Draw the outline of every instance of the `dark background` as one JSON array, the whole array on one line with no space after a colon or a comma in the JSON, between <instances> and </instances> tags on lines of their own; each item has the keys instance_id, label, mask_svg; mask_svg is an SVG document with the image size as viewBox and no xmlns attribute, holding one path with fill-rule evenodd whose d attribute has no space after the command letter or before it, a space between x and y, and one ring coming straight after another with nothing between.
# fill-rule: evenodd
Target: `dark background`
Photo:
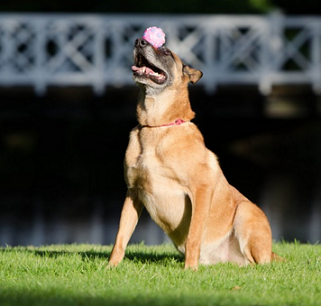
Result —
<instances>
[{"instance_id":1,"label":"dark background","mask_svg":"<svg viewBox=\"0 0 321 306\"><path fill-rule=\"evenodd\" d=\"M78 242L113 243L126 187L123 178L123 159L128 140L129 131L136 125L135 107L138 88L133 86L124 88L106 88L105 95L98 97L94 95L91 88L49 88L43 97L36 96L32 88L0 88L0 245L67 243ZM190 88L192 106L197 115L194 121L204 134L206 145L218 155L223 171L230 183L263 208L270 220L275 238L316 242L320 239L321 163L321 148L320 97L314 94L310 88L302 86L274 88L270 96L263 96L256 87L221 87L212 95L207 95L201 83ZM302 2L257 0L249 1L218 0L214 1L93 1L88 2L70 1L43 1L14 0L0 4L0 12L130 13L155 13L178 14L182 13L231 14L264 14L277 10L287 14L307 15L321 13L321 9L311 0ZM160 243L165 237L151 225L147 216L143 215L142 225L136 231L133 241L144 240L148 243ZM288 110L279 112L278 101L287 100Z\"/></svg>"}]
</instances>

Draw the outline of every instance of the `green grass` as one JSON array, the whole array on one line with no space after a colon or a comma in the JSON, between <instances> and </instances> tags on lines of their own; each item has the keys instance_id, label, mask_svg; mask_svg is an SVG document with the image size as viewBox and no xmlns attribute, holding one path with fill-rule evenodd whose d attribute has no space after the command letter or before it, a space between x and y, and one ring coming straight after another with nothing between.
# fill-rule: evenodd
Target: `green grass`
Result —
<instances>
[{"instance_id":1,"label":"green grass","mask_svg":"<svg viewBox=\"0 0 321 306\"><path fill-rule=\"evenodd\" d=\"M13 305L21 306L28 305L54 306L75 305L201 305L265 305L321 305L321 245L305 245L297 243L279 243L274 245L274 251L288 260L284 264L280 262L264 265L241 267L231 264L220 264L213 266L201 266L197 272L183 270L183 259L171 245L154 246L132 245L127 248L126 257L118 268L106 269L107 259L111 250L110 246L82 245L63 245L40 247L13 247L0 248L0 306Z\"/></svg>"}]
</instances>

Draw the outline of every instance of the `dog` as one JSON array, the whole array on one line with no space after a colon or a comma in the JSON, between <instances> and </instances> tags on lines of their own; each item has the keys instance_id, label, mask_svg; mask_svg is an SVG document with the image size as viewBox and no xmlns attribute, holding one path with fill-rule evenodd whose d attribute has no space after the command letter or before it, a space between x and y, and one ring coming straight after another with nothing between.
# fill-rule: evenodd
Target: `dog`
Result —
<instances>
[{"instance_id":1,"label":"dog","mask_svg":"<svg viewBox=\"0 0 321 306\"><path fill-rule=\"evenodd\" d=\"M185 257L184 268L197 270L199 264L213 264L221 262L231 262L240 265L269 263L276 256L272 251L272 236L268 219L260 208L251 202L235 188L229 184L220 167L216 155L206 148L201 132L191 121L195 115L191 108L188 91L188 83L194 84L203 76L202 72L183 63L177 55L164 46L157 49L141 37L136 40L133 54L134 64L132 68L134 81L140 86L137 107L138 125L131 132L124 164L125 178L128 189L121 215L117 237L109 261L109 266L117 266L123 259L126 247L136 226L144 206L153 220L164 230L175 246Z\"/></svg>"}]
</instances>

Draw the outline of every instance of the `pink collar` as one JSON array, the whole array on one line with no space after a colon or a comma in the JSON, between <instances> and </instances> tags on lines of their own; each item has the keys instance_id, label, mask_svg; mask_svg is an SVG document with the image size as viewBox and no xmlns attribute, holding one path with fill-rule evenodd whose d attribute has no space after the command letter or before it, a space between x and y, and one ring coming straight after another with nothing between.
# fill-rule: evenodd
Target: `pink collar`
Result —
<instances>
[{"instance_id":1,"label":"pink collar","mask_svg":"<svg viewBox=\"0 0 321 306\"><path fill-rule=\"evenodd\" d=\"M153 126L147 125L141 125L141 129L142 128L146 127L151 128L164 127L176 125L180 125L186 122L187 121L185 121L181 119L178 119L173 122L166 124Z\"/></svg>"}]
</instances>

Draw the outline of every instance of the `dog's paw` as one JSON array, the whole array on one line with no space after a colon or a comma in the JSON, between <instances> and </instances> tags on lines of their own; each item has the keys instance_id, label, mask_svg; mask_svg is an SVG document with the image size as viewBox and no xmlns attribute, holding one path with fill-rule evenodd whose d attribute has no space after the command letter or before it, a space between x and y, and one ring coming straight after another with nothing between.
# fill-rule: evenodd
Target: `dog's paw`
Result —
<instances>
[{"instance_id":1,"label":"dog's paw","mask_svg":"<svg viewBox=\"0 0 321 306\"><path fill-rule=\"evenodd\" d=\"M189 265L185 263L184 270L197 271L198 269L198 265Z\"/></svg>"},{"instance_id":2,"label":"dog's paw","mask_svg":"<svg viewBox=\"0 0 321 306\"><path fill-rule=\"evenodd\" d=\"M117 262L109 261L106 267L106 271L107 270L115 269L119 264L119 262Z\"/></svg>"}]
</instances>

